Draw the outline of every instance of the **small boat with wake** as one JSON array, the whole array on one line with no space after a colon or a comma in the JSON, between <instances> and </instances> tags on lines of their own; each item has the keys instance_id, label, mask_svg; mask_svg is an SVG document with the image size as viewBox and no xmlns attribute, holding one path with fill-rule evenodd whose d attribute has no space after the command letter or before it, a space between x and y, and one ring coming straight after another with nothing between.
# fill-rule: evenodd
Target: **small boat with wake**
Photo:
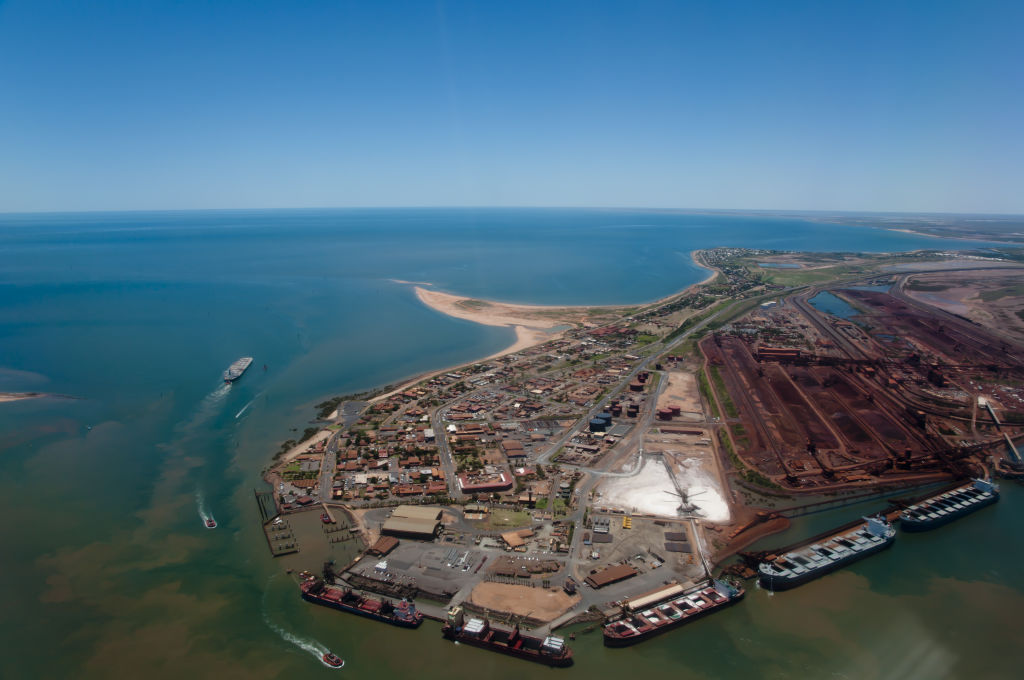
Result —
<instances>
[{"instance_id":1,"label":"small boat with wake","mask_svg":"<svg viewBox=\"0 0 1024 680\"><path fill-rule=\"evenodd\" d=\"M323 655L321 659L325 666L336 669L343 667L345 663L343 659L332 653L328 652Z\"/></svg>"},{"instance_id":2,"label":"small boat with wake","mask_svg":"<svg viewBox=\"0 0 1024 680\"><path fill-rule=\"evenodd\" d=\"M207 529L213 529L218 526L214 518L210 517L205 519L205 525Z\"/></svg>"}]
</instances>

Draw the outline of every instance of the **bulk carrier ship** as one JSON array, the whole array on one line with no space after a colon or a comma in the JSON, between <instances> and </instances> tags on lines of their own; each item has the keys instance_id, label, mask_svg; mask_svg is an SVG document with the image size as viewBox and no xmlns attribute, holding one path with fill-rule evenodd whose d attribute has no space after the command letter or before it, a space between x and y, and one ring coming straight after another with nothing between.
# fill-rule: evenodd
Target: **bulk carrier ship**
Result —
<instances>
[{"instance_id":1,"label":"bulk carrier ship","mask_svg":"<svg viewBox=\"0 0 1024 680\"><path fill-rule=\"evenodd\" d=\"M520 632L518 625L510 631L494 628L486 618L470 618L467 623L462 606L455 606L448 611L448 620L442 628L443 637L451 640L555 667L566 667L572 665L573 661L572 651L567 647L563 638L550 635L543 638L524 635Z\"/></svg>"},{"instance_id":2,"label":"bulk carrier ship","mask_svg":"<svg viewBox=\"0 0 1024 680\"><path fill-rule=\"evenodd\" d=\"M895 539L895 531L889 523L882 518L868 517L854 528L834 535L814 544L793 550L760 564L758 568L760 585L772 591L784 590L796 587L891 546Z\"/></svg>"},{"instance_id":3,"label":"bulk carrier ship","mask_svg":"<svg viewBox=\"0 0 1024 680\"><path fill-rule=\"evenodd\" d=\"M313 577L301 584L301 596L306 601L401 627L416 628L422 623L423 615L417 611L413 603L404 599L396 605L387 600L380 600L356 593L350 589L344 589L329 585L321 578Z\"/></svg>"},{"instance_id":4,"label":"bulk carrier ship","mask_svg":"<svg viewBox=\"0 0 1024 680\"><path fill-rule=\"evenodd\" d=\"M718 580L709 580L705 585L688 591L680 584L670 585L626 601L622 607L622 616L604 625L604 645L610 647L622 647L637 643L691 622L736 603L744 597L745 591L740 587Z\"/></svg>"},{"instance_id":5,"label":"bulk carrier ship","mask_svg":"<svg viewBox=\"0 0 1024 680\"><path fill-rule=\"evenodd\" d=\"M999 488L987 480L977 479L968 484L927 499L906 508L899 516L901 529L910 532L920 532L940 527L999 500Z\"/></svg>"},{"instance_id":6,"label":"bulk carrier ship","mask_svg":"<svg viewBox=\"0 0 1024 680\"><path fill-rule=\"evenodd\" d=\"M242 357L231 364L228 369L224 372L223 376L224 382L231 383L239 379L249 367L253 361L253 357Z\"/></svg>"}]
</instances>

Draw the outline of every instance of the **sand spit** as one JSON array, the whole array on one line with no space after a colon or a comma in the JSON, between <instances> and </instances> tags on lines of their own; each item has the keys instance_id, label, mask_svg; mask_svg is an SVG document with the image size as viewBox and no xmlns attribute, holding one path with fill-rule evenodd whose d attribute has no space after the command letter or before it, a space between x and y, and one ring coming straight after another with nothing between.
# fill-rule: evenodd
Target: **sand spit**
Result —
<instances>
[{"instance_id":1,"label":"sand spit","mask_svg":"<svg viewBox=\"0 0 1024 680\"><path fill-rule=\"evenodd\" d=\"M74 397L46 393L34 392L0 392L0 403L32 399L50 398L67 399L73 399Z\"/></svg>"},{"instance_id":2,"label":"sand spit","mask_svg":"<svg viewBox=\"0 0 1024 680\"><path fill-rule=\"evenodd\" d=\"M424 288L433 284L409 282L421 302L434 310L453 317L485 325L515 328L516 340L512 345L492 355L475 361L487 361L518 352L560 337L563 332L554 330L560 326L576 326L589 323L597 323L614 319L617 311L638 305L586 306L554 306L507 303L476 299ZM696 265L708 271L708 275L703 280L653 302L639 305L643 307L663 304L678 296L688 294L712 280L719 274L718 270L700 261L700 251L692 251L691 258ZM395 389L370 399L368 403L376 403L434 376L474 362L471 361L416 376L404 382ZM396 284L404 281L392 279Z\"/></svg>"},{"instance_id":3,"label":"sand spit","mask_svg":"<svg viewBox=\"0 0 1024 680\"><path fill-rule=\"evenodd\" d=\"M514 304L488 301L460 296L416 286L414 289L419 300L429 307L450 316L490 326L519 326L538 329L549 329L559 325L580 323L586 320L589 307L564 307Z\"/></svg>"}]
</instances>

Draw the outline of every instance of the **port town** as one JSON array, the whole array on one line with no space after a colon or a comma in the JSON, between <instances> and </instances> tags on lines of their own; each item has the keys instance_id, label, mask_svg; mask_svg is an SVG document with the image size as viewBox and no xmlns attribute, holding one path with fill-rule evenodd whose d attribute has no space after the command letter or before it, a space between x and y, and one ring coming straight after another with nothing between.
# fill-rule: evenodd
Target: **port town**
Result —
<instances>
[{"instance_id":1,"label":"port town","mask_svg":"<svg viewBox=\"0 0 1024 680\"><path fill-rule=\"evenodd\" d=\"M368 619L366 625L418 626L423 617L443 623L445 638L555 667L571 665L573 637L602 630L607 647L627 646L672 630L741 601L750 590L786 591L886 549L914 550L897 530L920 532L957 520L984 523L984 507L999 500L999 480L1024 477L1019 445L1024 437L1024 318L1019 314L1024 267L1013 256L922 251L892 255L824 254L721 248L696 252L695 261L712 272L703 283L651 304L628 307L530 307L463 298L420 286L419 300L442 312L481 323L516 327L518 341L508 352L367 393L327 399L300 440L285 441L265 471L266 487L254 491L268 548L296 582L295 597ZM867 503L875 505L869 516L851 515L848 524L772 549L748 550L804 515Z\"/></svg>"}]
</instances>

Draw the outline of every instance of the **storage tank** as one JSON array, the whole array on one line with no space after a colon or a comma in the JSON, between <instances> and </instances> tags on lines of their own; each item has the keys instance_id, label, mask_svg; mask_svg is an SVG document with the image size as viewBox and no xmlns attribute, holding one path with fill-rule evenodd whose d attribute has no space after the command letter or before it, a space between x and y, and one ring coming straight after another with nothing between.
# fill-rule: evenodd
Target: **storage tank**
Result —
<instances>
[{"instance_id":1,"label":"storage tank","mask_svg":"<svg viewBox=\"0 0 1024 680\"><path fill-rule=\"evenodd\" d=\"M606 424L603 420L598 418L590 419L589 426L590 432L604 432L606 429Z\"/></svg>"}]
</instances>

